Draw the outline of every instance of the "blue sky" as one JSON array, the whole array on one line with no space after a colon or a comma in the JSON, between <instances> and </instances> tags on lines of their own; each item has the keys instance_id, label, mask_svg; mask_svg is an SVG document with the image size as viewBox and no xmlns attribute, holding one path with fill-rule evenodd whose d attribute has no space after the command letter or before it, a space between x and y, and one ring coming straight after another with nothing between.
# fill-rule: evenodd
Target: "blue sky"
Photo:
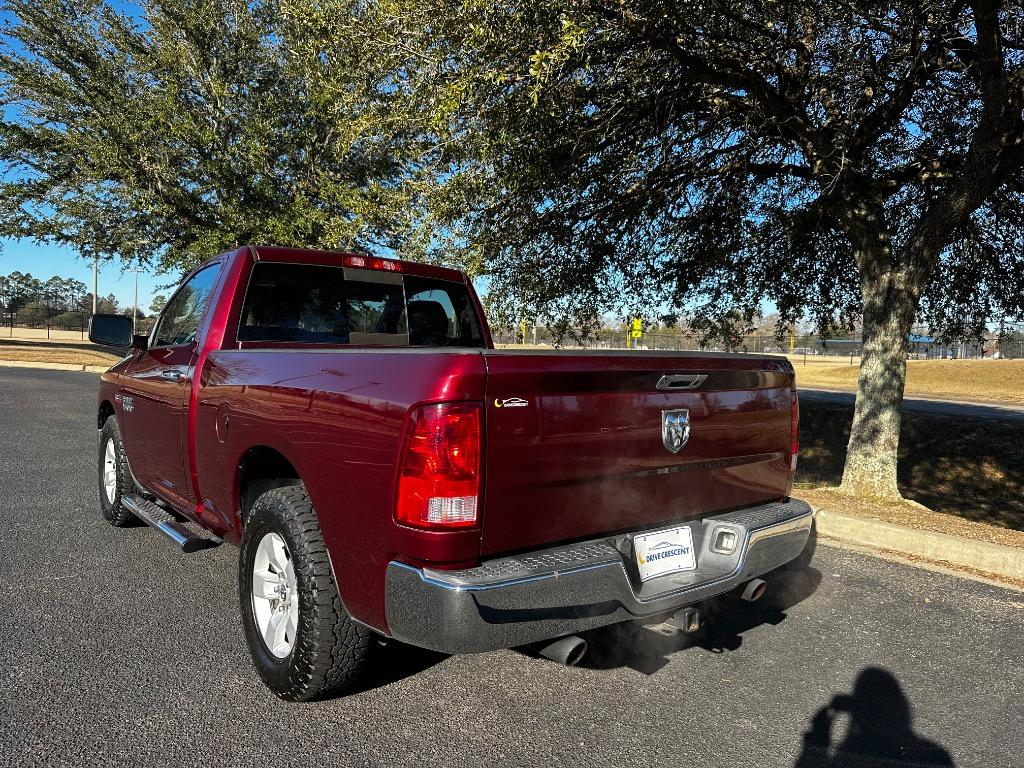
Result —
<instances>
[{"instance_id":1,"label":"blue sky","mask_svg":"<svg viewBox=\"0 0 1024 768\"><path fill-rule=\"evenodd\" d=\"M55 275L65 278L74 278L86 284L88 292L92 292L92 262L83 258L73 249L56 245L42 244L29 240L0 239L0 274L6 275L14 271L29 273L34 277L44 280ZM130 308L134 300L134 274L123 270L132 265L114 261L101 262L99 276L99 295L104 296L114 293L122 307ZM169 289L160 287L177 283L178 274L164 274L157 277L151 269L139 274L139 307L148 314L153 295L160 293L168 295Z\"/></svg>"},{"instance_id":2,"label":"blue sky","mask_svg":"<svg viewBox=\"0 0 1024 768\"><path fill-rule=\"evenodd\" d=\"M0 274L6 275L14 271L29 273L34 277L44 280L55 275L64 278L74 278L86 284L88 292L92 292L92 261L82 258L74 249L27 240L0 238ZM114 261L101 262L100 268L98 293L103 296L113 293L123 307L130 308L134 302L135 275L124 270L134 265ZM148 314L148 309L154 295L160 293L169 294L168 284L176 284L179 276L175 274L154 275L152 268L138 275L139 307ZM140 19L141 10L133 3L116 0L111 5ZM0 12L0 22L13 22L13 16L8 12Z\"/></svg>"}]
</instances>

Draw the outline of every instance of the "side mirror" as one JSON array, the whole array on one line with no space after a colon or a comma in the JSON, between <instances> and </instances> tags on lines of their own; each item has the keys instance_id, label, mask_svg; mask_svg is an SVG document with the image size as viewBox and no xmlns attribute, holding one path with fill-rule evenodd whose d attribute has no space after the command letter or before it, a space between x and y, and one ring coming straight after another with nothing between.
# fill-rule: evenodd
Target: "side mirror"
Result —
<instances>
[{"instance_id":1,"label":"side mirror","mask_svg":"<svg viewBox=\"0 0 1024 768\"><path fill-rule=\"evenodd\" d=\"M97 314L90 319L88 335L89 340L102 346L121 347L131 346L133 341L133 324L131 318L125 316L106 314Z\"/></svg>"},{"instance_id":2,"label":"side mirror","mask_svg":"<svg viewBox=\"0 0 1024 768\"><path fill-rule=\"evenodd\" d=\"M148 335L139 335L137 334L133 336L131 345L132 349L144 351L148 348Z\"/></svg>"}]
</instances>

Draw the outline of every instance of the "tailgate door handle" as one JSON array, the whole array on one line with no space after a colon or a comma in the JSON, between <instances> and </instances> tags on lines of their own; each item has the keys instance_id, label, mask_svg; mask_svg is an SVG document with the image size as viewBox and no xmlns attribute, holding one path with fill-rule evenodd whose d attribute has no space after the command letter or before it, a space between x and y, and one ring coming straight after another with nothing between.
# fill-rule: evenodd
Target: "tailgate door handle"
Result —
<instances>
[{"instance_id":1,"label":"tailgate door handle","mask_svg":"<svg viewBox=\"0 0 1024 768\"><path fill-rule=\"evenodd\" d=\"M661 377L657 384L657 389L662 390L685 390L694 389L700 386L707 378L707 374L666 374Z\"/></svg>"}]
</instances>

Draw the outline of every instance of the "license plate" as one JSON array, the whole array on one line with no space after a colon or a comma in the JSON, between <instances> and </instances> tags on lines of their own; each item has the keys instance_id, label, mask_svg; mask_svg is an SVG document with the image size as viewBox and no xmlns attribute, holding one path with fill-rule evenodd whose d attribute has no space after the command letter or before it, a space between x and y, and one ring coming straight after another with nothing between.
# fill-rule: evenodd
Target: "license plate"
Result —
<instances>
[{"instance_id":1,"label":"license plate","mask_svg":"<svg viewBox=\"0 0 1024 768\"><path fill-rule=\"evenodd\" d=\"M634 536L634 548L641 580L643 581L669 573L696 569L696 560L692 542L692 532L688 526L650 533Z\"/></svg>"}]
</instances>

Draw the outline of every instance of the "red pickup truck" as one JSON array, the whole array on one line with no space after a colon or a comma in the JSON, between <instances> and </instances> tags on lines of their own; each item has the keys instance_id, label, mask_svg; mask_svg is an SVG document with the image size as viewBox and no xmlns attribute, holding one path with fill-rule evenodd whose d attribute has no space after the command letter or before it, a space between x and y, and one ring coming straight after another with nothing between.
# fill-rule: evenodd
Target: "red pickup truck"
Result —
<instances>
[{"instance_id":1,"label":"red pickup truck","mask_svg":"<svg viewBox=\"0 0 1024 768\"><path fill-rule=\"evenodd\" d=\"M672 621L685 631L697 628L701 601L735 590L755 599L765 587L758 577L800 556L810 532L811 509L790 495L797 454L798 408L792 367L784 357L703 353L495 350L479 300L464 274L445 268L359 255L264 247L243 247L216 257L194 270L171 297L148 337L133 336L130 319L103 314L92 319L89 338L100 344L131 347L127 356L102 376L97 411L100 503L106 519L120 527L139 517L188 552L228 541L239 544L240 606L248 644L262 680L285 700L306 700L339 692L365 667L373 638L381 636L448 653L469 653L534 644L544 655L572 664L586 649L578 633L625 620Z\"/></svg>"}]
</instances>

